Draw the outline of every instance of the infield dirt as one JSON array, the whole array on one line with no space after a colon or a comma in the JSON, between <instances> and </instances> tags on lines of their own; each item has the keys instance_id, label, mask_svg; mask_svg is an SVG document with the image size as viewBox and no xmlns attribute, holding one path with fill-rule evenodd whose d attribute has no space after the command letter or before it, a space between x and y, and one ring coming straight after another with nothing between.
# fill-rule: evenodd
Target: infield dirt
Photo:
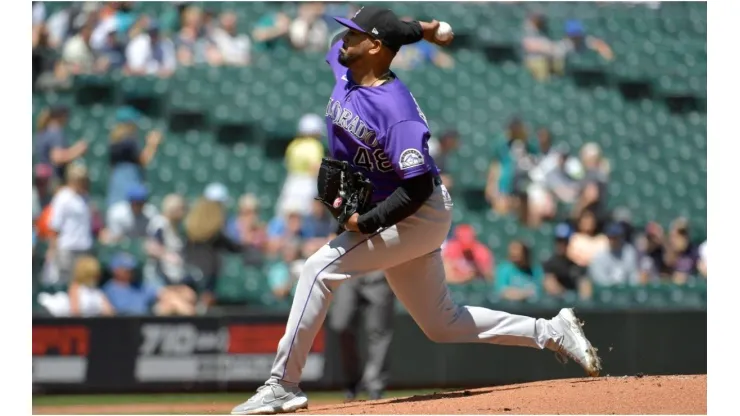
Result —
<instances>
[{"instance_id":1,"label":"infield dirt","mask_svg":"<svg viewBox=\"0 0 740 416\"><path fill-rule=\"evenodd\" d=\"M298 414L675 414L707 414L707 375L676 376L614 377L555 380L513 385L474 389L374 401L358 401L347 403L323 403L311 401L309 410ZM182 401L174 403L101 405L45 406L34 406L33 414L228 414L235 403L187 403L185 395Z\"/></svg>"}]
</instances>

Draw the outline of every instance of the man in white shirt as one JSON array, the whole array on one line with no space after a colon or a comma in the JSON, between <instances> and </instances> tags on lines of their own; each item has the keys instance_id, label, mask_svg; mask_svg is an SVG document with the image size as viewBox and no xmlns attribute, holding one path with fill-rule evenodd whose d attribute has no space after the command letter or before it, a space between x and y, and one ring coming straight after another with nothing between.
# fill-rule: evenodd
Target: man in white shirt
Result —
<instances>
[{"instance_id":1,"label":"man in white shirt","mask_svg":"<svg viewBox=\"0 0 740 416\"><path fill-rule=\"evenodd\" d=\"M96 58L90 43L93 30L92 24L86 24L79 33L71 38L65 43L62 54L62 60L67 67L73 74L88 73L93 72Z\"/></svg>"},{"instance_id":2,"label":"man in white shirt","mask_svg":"<svg viewBox=\"0 0 740 416\"><path fill-rule=\"evenodd\" d=\"M247 35L237 33L237 18L235 14L231 12L227 12L221 15L220 20L221 27L215 30L212 38L222 56L224 64L240 66L248 65L250 61L251 41Z\"/></svg>"},{"instance_id":3,"label":"man in white shirt","mask_svg":"<svg viewBox=\"0 0 740 416\"><path fill-rule=\"evenodd\" d=\"M47 254L47 262L52 275L47 277L50 283L69 283L74 265L79 256L89 253L93 249L92 213L87 200L88 184L87 170L83 165L70 165L67 170L67 185L59 190L51 202L51 209L50 228L52 233Z\"/></svg>"},{"instance_id":4,"label":"man in white shirt","mask_svg":"<svg viewBox=\"0 0 740 416\"><path fill-rule=\"evenodd\" d=\"M588 266L588 272L589 276L597 286L628 285L637 285L641 283L638 265L638 254L636 249L630 244L624 241L625 233L623 225L619 223L612 223L606 227L605 233L609 239L609 248L596 254Z\"/></svg>"},{"instance_id":5,"label":"man in white shirt","mask_svg":"<svg viewBox=\"0 0 740 416\"><path fill-rule=\"evenodd\" d=\"M702 277L707 278L707 254L706 250L707 246L707 242L705 241L700 245L698 249L699 253L699 260L697 266L697 268Z\"/></svg>"},{"instance_id":6,"label":"man in white shirt","mask_svg":"<svg viewBox=\"0 0 740 416\"><path fill-rule=\"evenodd\" d=\"M176 65L176 55L174 45L171 40L161 37L159 27L156 22L151 22L147 31L134 38L129 44L126 50L126 54L127 68L130 75L158 75L164 77L168 77L175 71Z\"/></svg>"},{"instance_id":7,"label":"man in white shirt","mask_svg":"<svg viewBox=\"0 0 740 416\"><path fill-rule=\"evenodd\" d=\"M106 221L107 236L110 242L115 242L125 238L132 239L137 239L147 237L147 229L151 220L158 215L158 210L154 205L147 203L149 195L148 190L142 185L136 185L127 191L127 201L120 201L114 204L108 209Z\"/></svg>"}]
</instances>

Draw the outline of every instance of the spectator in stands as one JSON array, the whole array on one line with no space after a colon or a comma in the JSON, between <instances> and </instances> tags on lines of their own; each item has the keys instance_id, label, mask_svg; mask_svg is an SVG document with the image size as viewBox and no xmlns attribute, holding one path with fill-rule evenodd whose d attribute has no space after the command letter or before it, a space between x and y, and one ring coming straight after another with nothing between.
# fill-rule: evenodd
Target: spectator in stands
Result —
<instances>
[{"instance_id":1,"label":"spectator in stands","mask_svg":"<svg viewBox=\"0 0 740 416\"><path fill-rule=\"evenodd\" d=\"M446 242L443 248L443 259L447 282L453 284L459 284L468 282L479 279L489 281L493 280L494 260L493 254L489 248L478 240L476 234L475 230L472 226L465 224L461 224L455 228L453 237Z\"/></svg>"},{"instance_id":2,"label":"spectator in stands","mask_svg":"<svg viewBox=\"0 0 740 416\"><path fill-rule=\"evenodd\" d=\"M288 33L291 44L295 49L310 51L326 51L329 39L329 32L327 24L322 18L324 7L323 3L319 2L302 2L298 8L298 16L290 23Z\"/></svg>"},{"instance_id":3,"label":"spectator in stands","mask_svg":"<svg viewBox=\"0 0 740 416\"><path fill-rule=\"evenodd\" d=\"M40 24L33 27L32 42L32 86L34 90L39 89L53 88L65 82L61 64L57 66L55 49L50 45L49 34L46 25Z\"/></svg>"},{"instance_id":4,"label":"spectator in stands","mask_svg":"<svg viewBox=\"0 0 740 416\"><path fill-rule=\"evenodd\" d=\"M68 288L69 306L70 316L110 316L115 314L115 311L103 292L98 286L101 274L101 270L100 265L96 258L88 255L84 255L77 259L74 268L73 279Z\"/></svg>"},{"instance_id":5,"label":"spectator in stands","mask_svg":"<svg viewBox=\"0 0 740 416\"><path fill-rule=\"evenodd\" d=\"M182 222L186 214L186 203L183 197L177 194L168 194L162 201L162 213L149 222L147 229L146 251L150 259L148 266L148 280L158 285L188 284L188 278L183 258L185 242L184 230L182 228Z\"/></svg>"},{"instance_id":6,"label":"spectator in stands","mask_svg":"<svg viewBox=\"0 0 740 416\"><path fill-rule=\"evenodd\" d=\"M112 278L102 288L118 315L147 315L153 312L158 315L175 315L190 316L195 314L194 302L179 294L181 287L157 287L145 282L139 282L135 277L135 271L138 263L134 257L126 253L118 253L112 259L110 265L112 272Z\"/></svg>"},{"instance_id":7,"label":"spectator in stands","mask_svg":"<svg viewBox=\"0 0 740 416\"><path fill-rule=\"evenodd\" d=\"M577 201L573 207L573 217L578 218L583 210L590 210L594 211L600 221L605 221L609 215L607 203L609 174L610 172L610 164L608 160L603 157L599 146L594 142L584 144L580 152L580 159L581 165L578 167L581 171L580 176L581 189Z\"/></svg>"},{"instance_id":8,"label":"spectator in stands","mask_svg":"<svg viewBox=\"0 0 740 416\"><path fill-rule=\"evenodd\" d=\"M215 202L221 205L222 209L226 210L227 206L231 200L228 188L223 184L219 182L211 182L204 188L203 197L208 201Z\"/></svg>"},{"instance_id":9,"label":"spectator in stands","mask_svg":"<svg viewBox=\"0 0 740 416\"><path fill-rule=\"evenodd\" d=\"M440 176L444 185L448 188L449 192L453 190L454 184L452 176L446 172L446 167L450 156L459 146L459 136L458 131L450 130L443 133L438 140L434 137L430 138L429 143L429 151L437 166L441 171Z\"/></svg>"},{"instance_id":10,"label":"spectator in stands","mask_svg":"<svg viewBox=\"0 0 740 416\"><path fill-rule=\"evenodd\" d=\"M43 25L45 21L47 12L45 5L43 1L32 1L32 26L34 29L41 25Z\"/></svg>"},{"instance_id":11,"label":"spectator in stands","mask_svg":"<svg viewBox=\"0 0 740 416\"><path fill-rule=\"evenodd\" d=\"M568 56L577 53L582 53L587 50L592 50L599 54L605 60L610 61L614 58L612 50L606 42L596 37L587 34L583 24L580 20L573 19L566 21L565 28L566 37L555 43L553 52L554 62L553 69L559 74L563 74Z\"/></svg>"},{"instance_id":12,"label":"spectator in stands","mask_svg":"<svg viewBox=\"0 0 740 416\"><path fill-rule=\"evenodd\" d=\"M304 253L307 253L307 256L315 252L322 246L327 243L328 239L338 231L338 224L336 220L330 213L328 209L319 201L313 199L311 214L304 217L303 221L305 233L307 240L304 246Z\"/></svg>"},{"instance_id":13,"label":"spectator in stands","mask_svg":"<svg viewBox=\"0 0 740 416\"><path fill-rule=\"evenodd\" d=\"M326 123L323 117L316 114L305 114L299 121L297 129L297 137L290 142L285 152L285 164L287 171L287 175L277 203L277 215L284 215L287 206L297 207L301 215L310 215L312 203L317 191L317 180L318 170L325 152L321 139L326 133Z\"/></svg>"},{"instance_id":14,"label":"spectator in stands","mask_svg":"<svg viewBox=\"0 0 740 416\"><path fill-rule=\"evenodd\" d=\"M268 243L267 244L267 254L271 256L275 255L281 251L283 245L290 241L299 240L302 244L307 239L308 235L307 231L304 226L302 210L296 206L288 206L285 210L285 214L281 216L276 216L268 223L267 230Z\"/></svg>"},{"instance_id":15,"label":"spectator in stands","mask_svg":"<svg viewBox=\"0 0 740 416\"><path fill-rule=\"evenodd\" d=\"M33 217L35 220L50 203L53 195L50 183L54 173L52 168L48 165L42 164L38 164L34 167L33 186L32 196L33 206Z\"/></svg>"},{"instance_id":16,"label":"spectator in stands","mask_svg":"<svg viewBox=\"0 0 740 416\"><path fill-rule=\"evenodd\" d=\"M678 284L683 284L687 282L690 277L696 274L699 258L698 247L690 241L689 221L685 218L681 217L674 220L671 225L667 240L665 244L664 259L665 264L673 270L671 278L672 282Z\"/></svg>"},{"instance_id":17,"label":"spectator in stands","mask_svg":"<svg viewBox=\"0 0 740 416\"><path fill-rule=\"evenodd\" d=\"M252 33L252 38L254 42L255 49L259 51L264 51L272 48L281 41L286 43L291 22L290 18L284 12L270 12L262 17L258 20Z\"/></svg>"},{"instance_id":18,"label":"spectator in stands","mask_svg":"<svg viewBox=\"0 0 740 416\"><path fill-rule=\"evenodd\" d=\"M65 69L70 73L75 75L80 74L89 74L97 71L96 64L97 56L97 52L91 47L90 42L93 30L94 22L90 21L82 28L80 32L66 41L62 53L62 60L65 65Z\"/></svg>"},{"instance_id":19,"label":"spectator in stands","mask_svg":"<svg viewBox=\"0 0 740 416\"><path fill-rule=\"evenodd\" d=\"M147 134L144 147L140 148L139 139L140 132L137 124L142 115L132 107L120 107L116 114L117 123L113 128L110 134L109 157L111 171L109 175L107 203L109 207L117 202L126 200L128 190L135 186L144 184L144 170L155 156L162 139L162 134L157 130L152 130Z\"/></svg>"},{"instance_id":20,"label":"spectator in stands","mask_svg":"<svg viewBox=\"0 0 740 416\"><path fill-rule=\"evenodd\" d=\"M104 42L98 50L98 58L96 66L99 71L110 71L123 69L125 65L125 44L118 39L116 28L109 28L105 36Z\"/></svg>"},{"instance_id":21,"label":"spectator in stands","mask_svg":"<svg viewBox=\"0 0 740 416\"><path fill-rule=\"evenodd\" d=\"M151 221L158 215L158 209L153 205L148 203L149 193L148 189L144 185L137 184L130 188L127 194L127 201L120 201L110 206L107 213L106 224L107 233L106 238L106 243L115 243L125 239L134 240L145 238L147 235L147 230Z\"/></svg>"},{"instance_id":22,"label":"spectator in stands","mask_svg":"<svg viewBox=\"0 0 740 416\"><path fill-rule=\"evenodd\" d=\"M501 298L512 301L521 301L538 297L541 295L543 285L544 273L541 266L531 256L531 250L524 242L517 240L511 242L508 248L508 259L497 266L496 271L494 290Z\"/></svg>"},{"instance_id":23,"label":"spectator in stands","mask_svg":"<svg viewBox=\"0 0 740 416\"><path fill-rule=\"evenodd\" d=\"M609 247L595 254L588 266L588 275L596 286L628 285L636 285L641 284L639 269L638 252L633 246L624 240L625 235L623 226L618 223L612 223L606 226L605 232L609 242Z\"/></svg>"},{"instance_id":24,"label":"spectator in stands","mask_svg":"<svg viewBox=\"0 0 740 416\"><path fill-rule=\"evenodd\" d=\"M66 292L58 292L54 294L43 293L39 295L39 303L47 309L54 317L81 317L110 316L114 315L115 311L103 291L97 286L101 275L101 268L97 258L85 254L77 259L74 266L73 278Z\"/></svg>"},{"instance_id":25,"label":"spectator in stands","mask_svg":"<svg viewBox=\"0 0 740 416\"><path fill-rule=\"evenodd\" d=\"M416 43L404 46L396 55L392 62L392 69L397 70L410 70L417 69L427 64L432 64L439 68L445 69L449 69L453 68L455 63L453 57L441 50L438 46L423 40ZM410 17L405 17L401 20L408 21L415 20Z\"/></svg>"},{"instance_id":26,"label":"spectator in stands","mask_svg":"<svg viewBox=\"0 0 740 416\"><path fill-rule=\"evenodd\" d=\"M637 247L640 254L640 265L641 281L644 283L666 279L670 280L673 271L665 264L664 257L665 252L664 247L665 234L663 229L657 222L649 222L646 226L644 231L637 239Z\"/></svg>"},{"instance_id":27,"label":"spectator in stands","mask_svg":"<svg viewBox=\"0 0 740 416\"><path fill-rule=\"evenodd\" d=\"M539 81L545 81L549 79L552 71L552 62L555 43L550 37L548 23L546 16L540 13L531 13L524 22L522 41L522 50L524 54L524 61L527 68L535 79Z\"/></svg>"},{"instance_id":28,"label":"spectator in stands","mask_svg":"<svg viewBox=\"0 0 740 416\"><path fill-rule=\"evenodd\" d=\"M126 73L129 75L139 76L148 75L157 75L161 77L168 77L174 73L177 63L177 58L174 45L171 40L160 36L160 30L157 22L151 21L148 26L146 32L140 34L131 40L126 49Z\"/></svg>"},{"instance_id":29,"label":"spectator in stands","mask_svg":"<svg viewBox=\"0 0 740 416\"><path fill-rule=\"evenodd\" d=\"M200 303L205 307L212 306L215 302L214 293L217 279L220 275L222 263L222 253L226 251L237 253L241 251L241 247L232 241L224 234L225 224L225 212L222 203L203 197L195 202L185 219L185 224L186 243L183 257L187 264L199 270L203 281L199 284L200 296Z\"/></svg>"},{"instance_id":30,"label":"spectator in stands","mask_svg":"<svg viewBox=\"0 0 740 416\"><path fill-rule=\"evenodd\" d=\"M705 240L698 248L699 258L697 266L698 271L705 280L707 277L707 255L706 251L707 243Z\"/></svg>"},{"instance_id":31,"label":"spectator in stands","mask_svg":"<svg viewBox=\"0 0 740 416\"><path fill-rule=\"evenodd\" d=\"M236 66L245 66L250 64L251 58L251 41L248 35L238 33L237 20L236 14L232 12L224 12L220 18L220 27L214 29L213 34L213 40L221 55L224 64Z\"/></svg>"},{"instance_id":32,"label":"spectator in stands","mask_svg":"<svg viewBox=\"0 0 740 416\"><path fill-rule=\"evenodd\" d=\"M201 31L201 35L207 39L212 40L216 29L219 23L217 22L216 15L214 11L209 9L204 9L203 14Z\"/></svg>"},{"instance_id":33,"label":"spectator in stands","mask_svg":"<svg viewBox=\"0 0 740 416\"><path fill-rule=\"evenodd\" d=\"M272 262L268 268L267 273L268 284L275 298L279 300L285 299L294 293L295 285L300 275L305 259L301 258L301 243L296 240L292 240L285 243L281 249L281 257L277 260Z\"/></svg>"},{"instance_id":34,"label":"spectator in stands","mask_svg":"<svg viewBox=\"0 0 740 416\"><path fill-rule=\"evenodd\" d=\"M201 9L194 6L189 6L183 11L181 27L179 32L175 39L175 44L178 64L184 66L188 66L207 63L213 66L221 65L222 57L217 47L207 38L202 36L203 32L203 15Z\"/></svg>"},{"instance_id":35,"label":"spectator in stands","mask_svg":"<svg viewBox=\"0 0 740 416\"><path fill-rule=\"evenodd\" d=\"M37 159L39 163L49 165L54 167L55 179L60 181L64 179L64 173L67 165L84 155L89 147L86 140L82 139L70 146L67 145L67 141L64 132L64 128L67 123L69 115L69 111L67 107L63 106L56 106L42 111L38 117L36 136L34 141L36 145L35 151Z\"/></svg>"},{"instance_id":36,"label":"spectator in stands","mask_svg":"<svg viewBox=\"0 0 740 416\"><path fill-rule=\"evenodd\" d=\"M485 196L495 211L501 214L508 214L512 208L522 209L526 207L521 198L526 189L528 172L533 165L532 158L538 154L539 150L536 143L528 140L528 133L523 121L516 116L510 121L504 138L496 141L493 148L493 155L488 174Z\"/></svg>"},{"instance_id":37,"label":"spectator in stands","mask_svg":"<svg viewBox=\"0 0 740 416\"><path fill-rule=\"evenodd\" d=\"M267 240L265 225L260 218L259 213L259 202L257 198L254 194L245 194L238 200L238 211L237 216L231 219L227 226L227 232L230 239L241 246L245 265L262 266L264 259L264 253Z\"/></svg>"},{"instance_id":38,"label":"spectator in stands","mask_svg":"<svg viewBox=\"0 0 740 416\"><path fill-rule=\"evenodd\" d=\"M572 165L575 160L568 154L567 145L563 144L556 147L552 146L552 137L550 131L545 128L540 128L537 133L540 152L534 159L535 165L529 172L530 183L527 189L529 224L536 227L544 220L550 220L556 215L558 203L572 204L576 201L580 188L580 182L574 178Z\"/></svg>"},{"instance_id":39,"label":"spectator in stands","mask_svg":"<svg viewBox=\"0 0 740 416\"><path fill-rule=\"evenodd\" d=\"M587 267L590 263L596 253L606 250L609 246L609 241L607 237L600 233L599 228L598 218L592 210L587 210L582 212L576 223L576 231L571 237L568 245L567 256L577 265L581 267Z\"/></svg>"},{"instance_id":40,"label":"spectator in stands","mask_svg":"<svg viewBox=\"0 0 740 416\"><path fill-rule=\"evenodd\" d=\"M92 227L92 213L87 200L89 185L87 170L83 165L73 164L67 167L67 184L57 192L51 201L49 225L50 233L49 246L47 252L47 264L51 273L45 277L51 283L59 282L66 285L70 280L75 262L80 257L91 252L93 248L94 239Z\"/></svg>"},{"instance_id":41,"label":"spectator in stands","mask_svg":"<svg viewBox=\"0 0 740 416\"><path fill-rule=\"evenodd\" d=\"M581 299L587 299L591 297L592 291L591 283L586 277L586 268L577 265L570 260L567 256L567 250L570 238L573 233L573 231L568 223L561 223L556 226L554 232L555 236L554 249L553 255L545 262L543 266L545 274L543 284L546 293L552 296L561 296L567 292L578 293Z\"/></svg>"}]
</instances>

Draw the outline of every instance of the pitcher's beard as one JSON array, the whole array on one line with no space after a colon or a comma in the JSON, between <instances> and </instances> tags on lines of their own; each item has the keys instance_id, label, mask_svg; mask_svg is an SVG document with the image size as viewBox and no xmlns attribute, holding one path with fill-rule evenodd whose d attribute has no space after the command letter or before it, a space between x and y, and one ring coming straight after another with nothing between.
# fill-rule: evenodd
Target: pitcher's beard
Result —
<instances>
[{"instance_id":1,"label":"pitcher's beard","mask_svg":"<svg viewBox=\"0 0 740 416\"><path fill-rule=\"evenodd\" d=\"M340 51L337 60L341 65L347 67L359 57L356 56L352 56L347 54Z\"/></svg>"}]
</instances>

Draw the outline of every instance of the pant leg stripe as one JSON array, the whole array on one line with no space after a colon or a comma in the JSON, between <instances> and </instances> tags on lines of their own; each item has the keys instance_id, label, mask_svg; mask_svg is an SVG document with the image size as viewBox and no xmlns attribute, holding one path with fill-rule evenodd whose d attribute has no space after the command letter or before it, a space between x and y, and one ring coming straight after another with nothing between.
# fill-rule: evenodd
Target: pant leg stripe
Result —
<instances>
[{"instance_id":1,"label":"pant leg stripe","mask_svg":"<svg viewBox=\"0 0 740 416\"><path fill-rule=\"evenodd\" d=\"M322 273L336 261L342 258L342 257L369 240L387 229L389 227L378 230L377 232L370 235L338 256L321 269L314 277L300 316L294 332L286 359L281 380L288 381L284 380L285 374L289 360L298 330L309 301L310 301L310 297L318 277Z\"/></svg>"}]
</instances>

